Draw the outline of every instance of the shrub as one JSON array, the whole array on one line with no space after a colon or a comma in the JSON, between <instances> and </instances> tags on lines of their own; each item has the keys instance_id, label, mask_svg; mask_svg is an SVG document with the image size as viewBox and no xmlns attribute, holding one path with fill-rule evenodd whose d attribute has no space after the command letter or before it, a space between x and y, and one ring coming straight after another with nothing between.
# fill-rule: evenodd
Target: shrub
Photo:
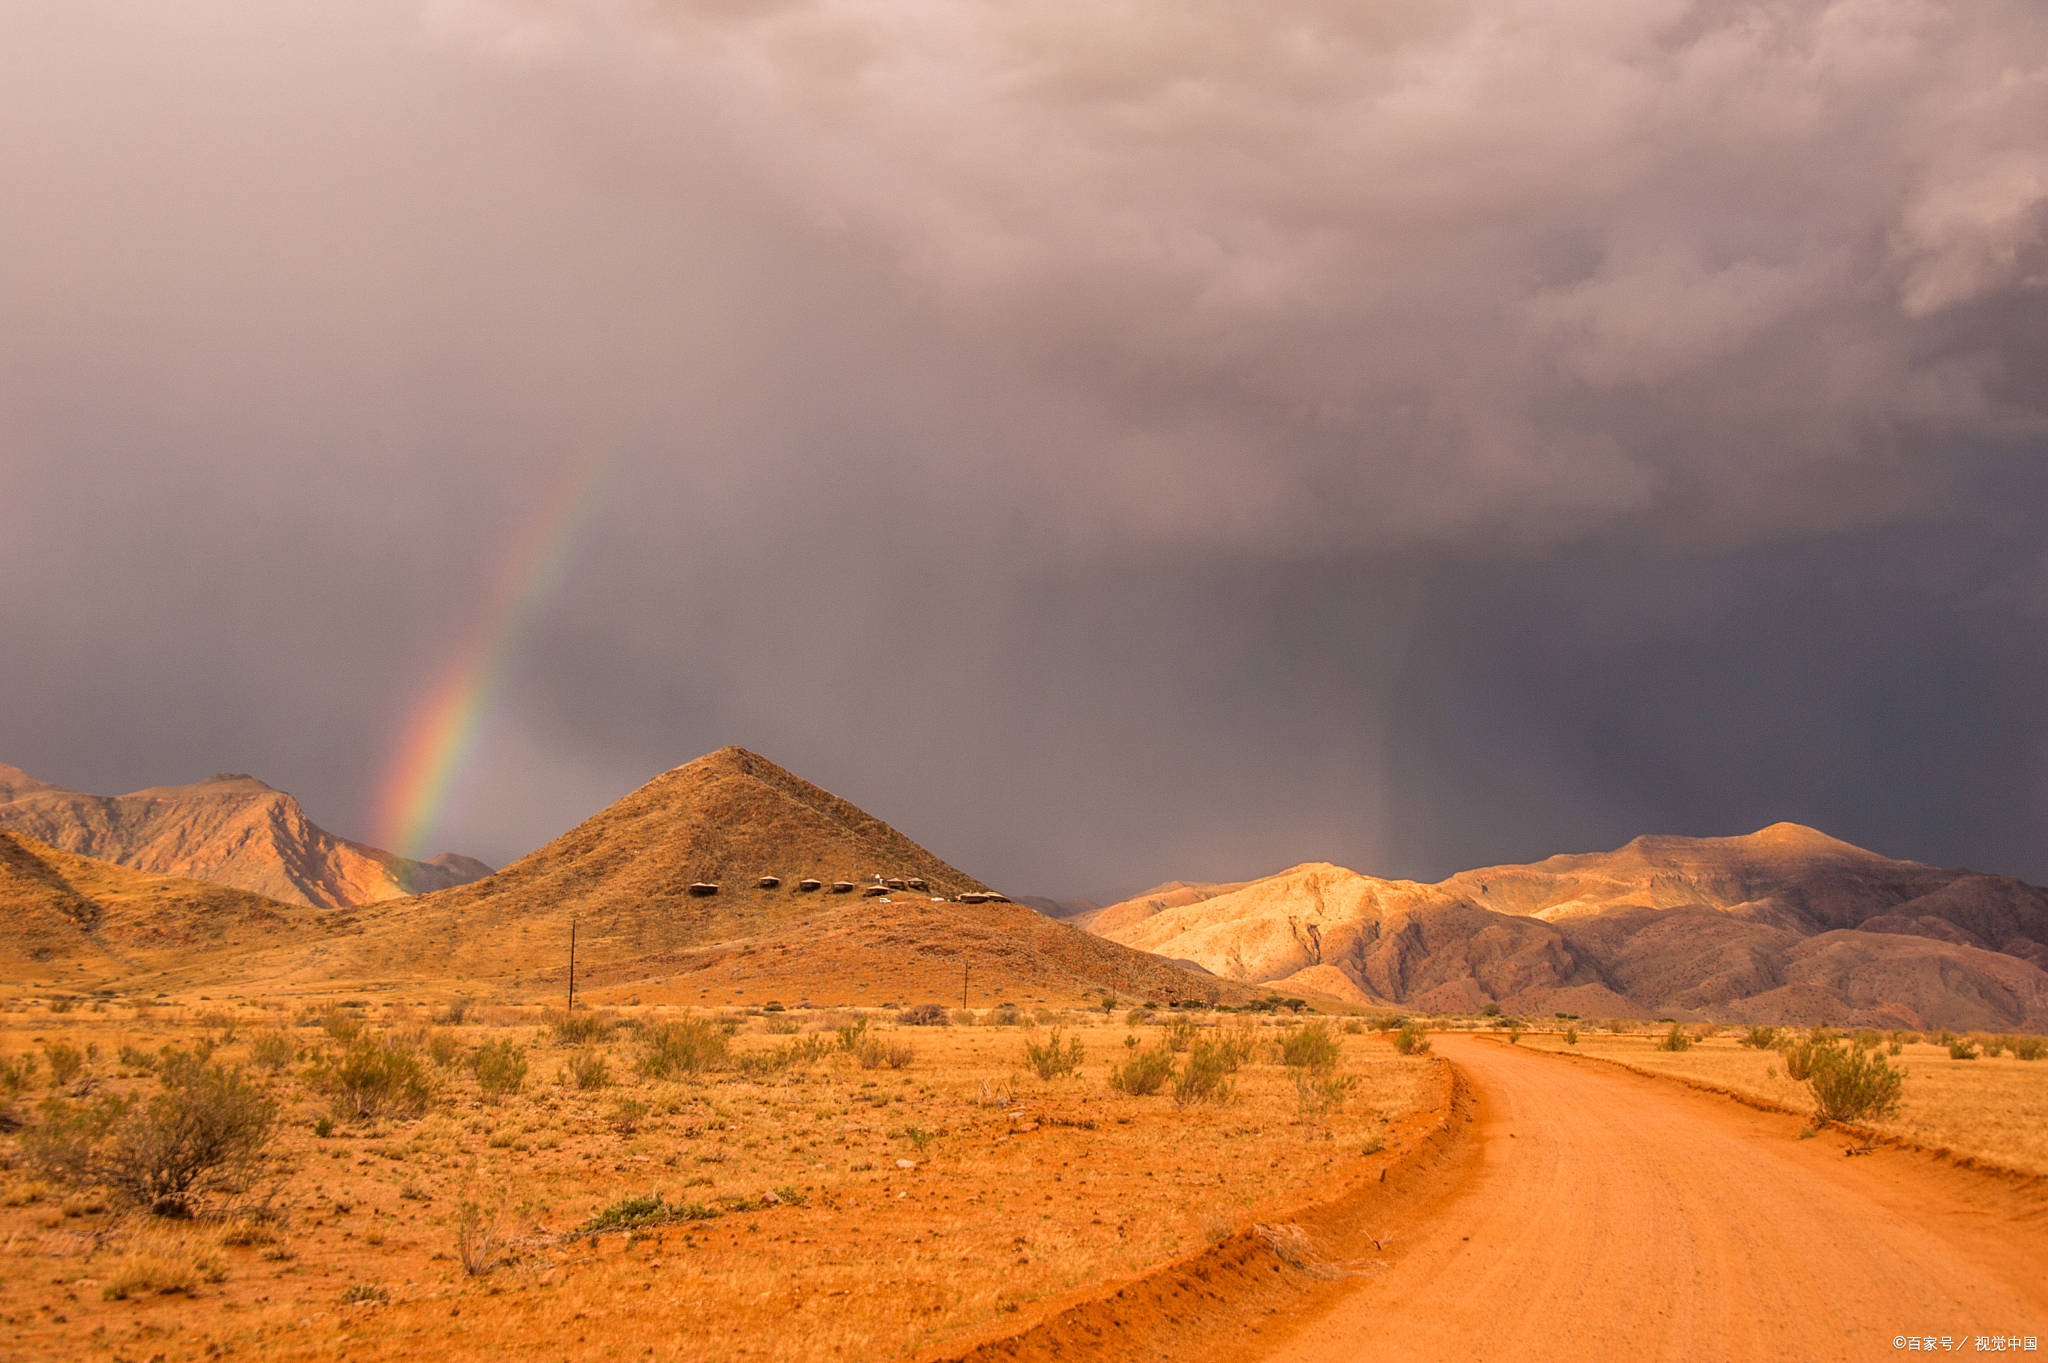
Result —
<instances>
[{"instance_id":1,"label":"shrub","mask_svg":"<svg viewBox=\"0 0 2048 1363\"><path fill-rule=\"evenodd\" d=\"M449 1025L461 1025L472 1005L472 1000L465 996L456 996L448 1001L447 1006L436 1016L436 1021Z\"/></svg>"},{"instance_id":2,"label":"shrub","mask_svg":"<svg viewBox=\"0 0 2048 1363\"><path fill-rule=\"evenodd\" d=\"M1173 1096L1176 1105L1184 1107L1203 1102L1219 1104L1226 1103L1233 1097L1233 1086L1227 1076L1236 1068L1230 1062L1225 1043L1205 1040L1195 1042L1191 1047L1176 1082Z\"/></svg>"},{"instance_id":3,"label":"shrub","mask_svg":"<svg viewBox=\"0 0 2048 1363\"><path fill-rule=\"evenodd\" d=\"M1694 1042L1679 1023L1673 1021L1665 1035L1659 1040L1657 1049L1669 1052L1682 1052L1690 1049Z\"/></svg>"},{"instance_id":4,"label":"shrub","mask_svg":"<svg viewBox=\"0 0 2048 1363\"><path fill-rule=\"evenodd\" d=\"M1353 1076L1340 1075L1326 1069L1298 1069L1293 1072L1299 1114L1303 1119L1313 1121L1330 1112L1339 1111L1357 1082Z\"/></svg>"},{"instance_id":5,"label":"shrub","mask_svg":"<svg viewBox=\"0 0 2048 1363\"><path fill-rule=\"evenodd\" d=\"M1796 1082L1805 1082L1810 1078L1816 1053L1826 1048L1826 1042L1810 1039L1802 1041L1787 1041L1781 1044L1781 1054L1784 1060L1787 1077Z\"/></svg>"},{"instance_id":6,"label":"shrub","mask_svg":"<svg viewBox=\"0 0 2048 1363\"><path fill-rule=\"evenodd\" d=\"M428 1032L425 1038L424 1049L429 1059L440 1068L447 1068L455 1063L460 1053L460 1043L452 1033L437 1030Z\"/></svg>"},{"instance_id":7,"label":"shrub","mask_svg":"<svg viewBox=\"0 0 2048 1363\"><path fill-rule=\"evenodd\" d=\"M698 1073L728 1063L730 1036L723 1027L710 1019L687 1018L642 1029L646 1050L640 1062L641 1073L653 1078L666 1079Z\"/></svg>"},{"instance_id":8,"label":"shrub","mask_svg":"<svg viewBox=\"0 0 2048 1363\"><path fill-rule=\"evenodd\" d=\"M804 1071L825 1058L836 1047L821 1036L810 1036L781 1043L769 1049L738 1054L734 1059L735 1067L743 1073L759 1075L793 1069Z\"/></svg>"},{"instance_id":9,"label":"shrub","mask_svg":"<svg viewBox=\"0 0 2048 1363\"><path fill-rule=\"evenodd\" d=\"M332 1007L320 1018L320 1025L333 1040L347 1044L356 1041L363 1031L363 1021L354 1014L339 1007Z\"/></svg>"},{"instance_id":10,"label":"shrub","mask_svg":"<svg viewBox=\"0 0 2048 1363\"><path fill-rule=\"evenodd\" d=\"M867 1037L861 1041L854 1054L861 1068L869 1070L882 1068L905 1069L914 1059L916 1050L907 1042L891 1041L885 1042L875 1037Z\"/></svg>"},{"instance_id":11,"label":"shrub","mask_svg":"<svg viewBox=\"0 0 2048 1363\"><path fill-rule=\"evenodd\" d=\"M1568 1026L1563 1033L1563 1041L1570 1046L1576 1046L1579 1041L1579 1032L1576 1026Z\"/></svg>"},{"instance_id":12,"label":"shrub","mask_svg":"<svg viewBox=\"0 0 2048 1363\"><path fill-rule=\"evenodd\" d=\"M1113 1090L1132 1096L1142 1096L1157 1093L1174 1072L1173 1054L1163 1043L1147 1048L1131 1048L1122 1064L1113 1068L1108 1082Z\"/></svg>"},{"instance_id":13,"label":"shrub","mask_svg":"<svg viewBox=\"0 0 2048 1363\"><path fill-rule=\"evenodd\" d=\"M1947 1049L1950 1057L1956 1060L1973 1060L1979 1057L1978 1049L1975 1043L1967 1038L1958 1037L1949 1041Z\"/></svg>"},{"instance_id":14,"label":"shrub","mask_svg":"<svg viewBox=\"0 0 2048 1363\"><path fill-rule=\"evenodd\" d=\"M1054 1027L1046 1043L1035 1043L1027 1039L1025 1046L1026 1065L1044 1081L1078 1073L1083 1059L1083 1047L1079 1036L1069 1038L1062 1045L1062 1031Z\"/></svg>"},{"instance_id":15,"label":"shrub","mask_svg":"<svg viewBox=\"0 0 2048 1363\"><path fill-rule=\"evenodd\" d=\"M1165 1040L1171 1050L1176 1053L1186 1053L1195 1042L1200 1030L1197 1024L1190 1018L1182 1016L1170 1019L1165 1028Z\"/></svg>"},{"instance_id":16,"label":"shrub","mask_svg":"<svg viewBox=\"0 0 2048 1363\"><path fill-rule=\"evenodd\" d=\"M0 1059L0 1100L11 1099L32 1086L38 1063L33 1053L25 1053L11 1060Z\"/></svg>"},{"instance_id":17,"label":"shrub","mask_svg":"<svg viewBox=\"0 0 2048 1363\"><path fill-rule=\"evenodd\" d=\"M648 1113L648 1104L638 1100L621 1098L615 1101L608 1122L614 1132L622 1136L629 1136L636 1131Z\"/></svg>"},{"instance_id":18,"label":"shrub","mask_svg":"<svg viewBox=\"0 0 2048 1363\"><path fill-rule=\"evenodd\" d=\"M617 1023L608 1015L588 1010L581 1013L548 1010L543 1013L543 1020L551 1030L556 1041L561 1044L583 1046L604 1039Z\"/></svg>"},{"instance_id":19,"label":"shrub","mask_svg":"<svg viewBox=\"0 0 2048 1363\"><path fill-rule=\"evenodd\" d=\"M458 1256L466 1274L473 1277L485 1276L507 1261L502 1247L501 1226L504 1208L502 1201L496 1209L488 1212L481 1203L465 1199L458 1208L457 1237Z\"/></svg>"},{"instance_id":20,"label":"shrub","mask_svg":"<svg viewBox=\"0 0 2048 1363\"><path fill-rule=\"evenodd\" d=\"M1807 1084L1815 1102L1815 1119L1818 1124L1893 1116L1898 1111L1904 1075L1873 1050L1825 1045L1814 1053Z\"/></svg>"},{"instance_id":21,"label":"shrub","mask_svg":"<svg viewBox=\"0 0 2048 1363\"><path fill-rule=\"evenodd\" d=\"M2022 1061L2039 1060L2048 1049L2048 1040L2038 1036L2016 1036L2011 1039L2010 1047L2015 1057Z\"/></svg>"},{"instance_id":22,"label":"shrub","mask_svg":"<svg viewBox=\"0 0 2048 1363\"><path fill-rule=\"evenodd\" d=\"M1398 1053L1404 1055L1421 1055L1431 1051L1431 1043L1422 1024L1418 1021L1410 1020L1402 1024L1394 1034L1393 1043Z\"/></svg>"},{"instance_id":23,"label":"shrub","mask_svg":"<svg viewBox=\"0 0 2048 1363\"><path fill-rule=\"evenodd\" d=\"M1742 1046L1759 1050L1775 1048L1779 1044L1780 1034L1779 1028L1772 1026L1750 1026L1738 1041Z\"/></svg>"},{"instance_id":24,"label":"shrub","mask_svg":"<svg viewBox=\"0 0 2048 1363\"><path fill-rule=\"evenodd\" d=\"M297 1058L297 1047L290 1035L281 1029L271 1028L257 1033L250 1043L250 1060L258 1068L272 1072L280 1071Z\"/></svg>"},{"instance_id":25,"label":"shrub","mask_svg":"<svg viewBox=\"0 0 2048 1363\"><path fill-rule=\"evenodd\" d=\"M568 1062L567 1071L575 1087L581 1091L599 1090L608 1087L612 1081L607 1056L600 1050L593 1047L578 1051Z\"/></svg>"},{"instance_id":26,"label":"shrub","mask_svg":"<svg viewBox=\"0 0 2048 1363\"><path fill-rule=\"evenodd\" d=\"M409 1049L366 1035L360 1035L335 1059L323 1061L314 1074L314 1083L330 1092L335 1116L347 1121L368 1121L382 1116L415 1117L425 1110L432 1098L432 1087L420 1057Z\"/></svg>"},{"instance_id":27,"label":"shrub","mask_svg":"<svg viewBox=\"0 0 2048 1363\"><path fill-rule=\"evenodd\" d=\"M1340 1039L1327 1024L1321 1021L1311 1021L1290 1030L1280 1039L1279 1047L1282 1060L1289 1069L1310 1069L1325 1070L1335 1067L1341 1051Z\"/></svg>"},{"instance_id":28,"label":"shrub","mask_svg":"<svg viewBox=\"0 0 2048 1363\"><path fill-rule=\"evenodd\" d=\"M52 1087L68 1087L80 1077L86 1065L86 1053L77 1046L62 1041L48 1042L44 1048L46 1062L49 1066Z\"/></svg>"},{"instance_id":29,"label":"shrub","mask_svg":"<svg viewBox=\"0 0 2048 1363\"><path fill-rule=\"evenodd\" d=\"M528 1061L523 1048L509 1038L481 1045L469 1060L484 1095L495 1100L517 1092L523 1087L528 1071Z\"/></svg>"},{"instance_id":30,"label":"shrub","mask_svg":"<svg viewBox=\"0 0 2048 1363\"><path fill-rule=\"evenodd\" d=\"M114 1301L153 1295L195 1295L202 1285L218 1283L226 1278L226 1268L209 1243L194 1236L159 1233L137 1237L101 1274L101 1293L103 1300Z\"/></svg>"},{"instance_id":31,"label":"shrub","mask_svg":"<svg viewBox=\"0 0 2048 1363\"><path fill-rule=\"evenodd\" d=\"M866 1035L870 1020L865 1016L859 1016L849 1023L838 1026L835 1031L838 1043L842 1050L849 1054L857 1053Z\"/></svg>"},{"instance_id":32,"label":"shrub","mask_svg":"<svg viewBox=\"0 0 2048 1363\"><path fill-rule=\"evenodd\" d=\"M950 1023L950 1011L941 1003L927 1003L905 1009L897 1014L896 1021L899 1026L944 1026Z\"/></svg>"},{"instance_id":33,"label":"shrub","mask_svg":"<svg viewBox=\"0 0 2048 1363\"><path fill-rule=\"evenodd\" d=\"M241 1070L207 1063L192 1053L170 1051L162 1059L158 1091L146 1099L106 1097L90 1104L73 1104L57 1098L46 1103L43 1122L22 1140L24 1155L45 1177L77 1187L106 1186L130 1203L164 1216L188 1216L197 1201L210 1193L240 1191L261 1166L277 1128L277 1105L267 1092Z\"/></svg>"},{"instance_id":34,"label":"shrub","mask_svg":"<svg viewBox=\"0 0 2048 1363\"><path fill-rule=\"evenodd\" d=\"M1984 1036L1980 1043L1985 1056L1991 1058L1998 1058L2002 1053L2005 1046L2005 1039L1998 1036Z\"/></svg>"},{"instance_id":35,"label":"shrub","mask_svg":"<svg viewBox=\"0 0 2048 1363\"><path fill-rule=\"evenodd\" d=\"M1522 1027L1517 1023L1508 1025L1507 1032L1507 1039L1510 1045L1516 1045L1525 1033Z\"/></svg>"}]
</instances>

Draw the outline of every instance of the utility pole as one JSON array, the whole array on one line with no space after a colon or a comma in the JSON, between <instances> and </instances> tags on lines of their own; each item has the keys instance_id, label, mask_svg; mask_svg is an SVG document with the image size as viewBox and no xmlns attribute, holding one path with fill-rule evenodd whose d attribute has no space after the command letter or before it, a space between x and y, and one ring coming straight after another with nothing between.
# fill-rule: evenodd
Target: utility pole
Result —
<instances>
[{"instance_id":1,"label":"utility pole","mask_svg":"<svg viewBox=\"0 0 2048 1363\"><path fill-rule=\"evenodd\" d=\"M962 1009L964 1013L968 1008L968 986L970 962L963 959L963 980Z\"/></svg>"},{"instance_id":2,"label":"utility pole","mask_svg":"<svg viewBox=\"0 0 2048 1363\"><path fill-rule=\"evenodd\" d=\"M577 920L572 917L568 973L568 995L566 1012L573 1013L575 982L575 961L577 926Z\"/></svg>"}]
</instances>

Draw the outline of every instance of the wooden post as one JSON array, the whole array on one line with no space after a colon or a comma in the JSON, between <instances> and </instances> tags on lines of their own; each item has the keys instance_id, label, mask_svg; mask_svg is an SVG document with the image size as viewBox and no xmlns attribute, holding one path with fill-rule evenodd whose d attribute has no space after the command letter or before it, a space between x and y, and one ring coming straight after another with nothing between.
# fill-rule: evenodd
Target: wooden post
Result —
<instances>
[{"instance_id":1,"label":"wooden post","mask_svg":"<svg viewBox=\"0 0 2048 1363\"><path fill-rule=\"evenodd\" d=\"M568 995L566 1012L573 1013L575 978L575 960L577 925L576 919L572 917L568 973Z\"/></svg>"},{"instance_id":2,"label":"wooden post","mask_svg":"<svg viewBox=\"0 0 2048 1363\"><path fill-rule=\"evenodd\" d=\"M963 959L963 983L962 1006L963 1013L968 1009L968 985L970 962Z\"/></svg>"}]
</instances>

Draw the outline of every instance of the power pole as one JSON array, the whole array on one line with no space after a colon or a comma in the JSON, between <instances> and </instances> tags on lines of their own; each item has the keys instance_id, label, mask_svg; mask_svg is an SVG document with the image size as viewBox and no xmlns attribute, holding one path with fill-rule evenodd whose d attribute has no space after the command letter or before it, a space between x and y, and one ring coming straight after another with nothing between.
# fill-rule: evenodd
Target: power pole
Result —
<instances>
[{"instance_id":1,"label":"power pole","mask_svg":"<svg viewBox=\"0 0 2048 1363\"><path fill-rule=\"evenodd\" d=\"M575 981L575 962L577 923L576 919L572 917L568 973L568 995L566 1012L573 1013Z\"/></svg>"},{"instance_id":2,"label":"power pole","mask_svg":"<svg viewBox=\"0 0 2048 1363\"><path fill-rule=\"evenodd\" d=\"M968 1009L968 986L970 962L963 960L963 983L962 1006L963 1013Z\"/></svg>"}]
</instances>

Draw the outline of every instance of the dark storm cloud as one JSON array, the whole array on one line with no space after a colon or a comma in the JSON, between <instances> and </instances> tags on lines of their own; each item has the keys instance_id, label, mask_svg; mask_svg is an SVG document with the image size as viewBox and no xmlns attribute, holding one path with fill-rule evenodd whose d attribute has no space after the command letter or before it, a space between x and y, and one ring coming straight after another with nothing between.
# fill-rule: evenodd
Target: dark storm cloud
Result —
<instances>
[{"instance_id":1,"label":"dark storm cloud","mask_svg":"<svg viewBox=\"0 0 2048 1363\"><path fill-rule=\"evenodd\" d=\"M1404 874L1610 843L1645 829L1725 833L1792 816L1897 852L2048 876L2038 841L2048 740L2030 704L2048 591L2043 505L2048 23L2032 3L1571 4L1013 5L462 0L330 7L199 2L15 7L0 60L0 235L0 572L5 579L0 760L104 791L246 767L300 793L324 822L359 835L409 707L464 637L560 464L593 445L615 452L605 508L522 637L444 840L504 860L659 769L738 740L857 800L984 876L1057 893L1132 887L1161 875L1244 876L1313 856Z\"/></svg>"}]
</instances>

